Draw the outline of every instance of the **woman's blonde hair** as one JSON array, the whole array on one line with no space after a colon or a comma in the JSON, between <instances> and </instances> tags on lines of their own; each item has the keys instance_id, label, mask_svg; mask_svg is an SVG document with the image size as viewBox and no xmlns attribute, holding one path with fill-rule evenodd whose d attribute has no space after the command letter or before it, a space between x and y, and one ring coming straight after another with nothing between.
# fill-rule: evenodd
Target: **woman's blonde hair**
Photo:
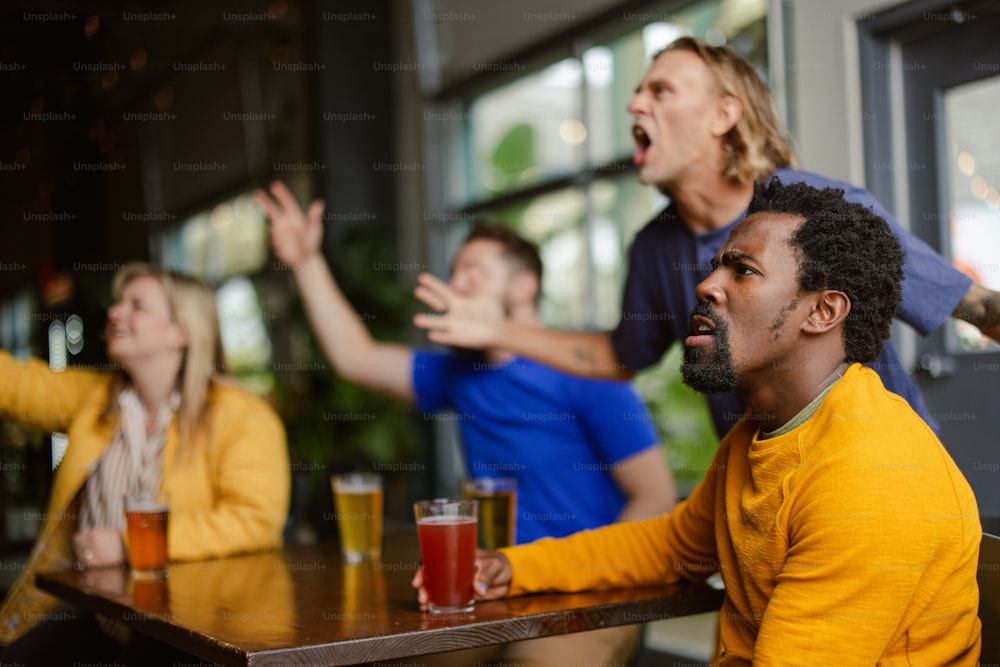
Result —
<instances>
[{"instance_id":1,"label":"woman's blonde hair","mask_svg":"<svg viewBox=\"0 0 1000 667\"><path fill-rule=\"evenodd\" d=\"M126 265L114 276L111 290L116 301L120 299L125 286L135 279L148 276L156 279L163 287L172 316L185 332L187 343L177 379L177 389L180 395L178 418L181 454L189 453L198 432L206 425L209 407L206 399L211 383L223 381L226 371L214 291L210 286L197 278L147 263L135 262ZM125 372L120 369L114 372L108 403L102 415L106 420L118 419L118 398L120 392L131 384Z\"/></svg>"},{"instance_id":2,"label":"woman's blonde hair","mask_svg":"<svg viewBox=\"0 0 1000 667\"><path fill-rule=\"evenodd\" d=\"M742 185L768 177L779 168L795 166L797 162L786 128L773 109L770 93L752 65L727 46L717 47L707 45L693 37L680 37L655 55L654 60L661 54L670 51L686 51L698 55L714 75L722 94L736 98L742 106L742 116L723 138L725 156L723 175L731 181Z\"/></svg>"}]
</instances>

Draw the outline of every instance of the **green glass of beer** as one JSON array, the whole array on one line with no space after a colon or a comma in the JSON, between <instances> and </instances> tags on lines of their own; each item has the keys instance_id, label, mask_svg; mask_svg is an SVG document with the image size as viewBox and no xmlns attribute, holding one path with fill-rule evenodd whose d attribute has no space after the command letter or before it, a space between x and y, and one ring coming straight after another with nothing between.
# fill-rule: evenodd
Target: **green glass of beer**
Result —
<instances>
[{"instance_id":1,"label":"green glass of beer","mask_svg":"<svg viewBox=\"0 0 1000 667\"><path fill-rule=\"evenodd\" d=\"M483 477L463 481L462 488L464 497L479 500L478 528L478 545L480 549L494 550L501 547L511 546L516 543L516 507L517 481L513 478L489 478Z\"/></svg>"}]
</instances>

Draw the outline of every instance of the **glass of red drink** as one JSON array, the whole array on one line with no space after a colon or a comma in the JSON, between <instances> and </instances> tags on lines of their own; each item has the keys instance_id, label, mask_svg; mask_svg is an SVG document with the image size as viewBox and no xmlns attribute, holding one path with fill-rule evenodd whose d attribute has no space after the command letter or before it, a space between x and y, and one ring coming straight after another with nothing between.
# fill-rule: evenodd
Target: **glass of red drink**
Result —
<instances>
[{"instance_id":1,"label":"glass of red drink","mask_svg":"<svg viewBox=\"0 0 1000 667\"><path fill-rule=\"evenodd\" d=\"M467 612L472 610L474 602L473 591L477 536L478 501L474 499L437 499L415 502L414 507L424 571L424 583L429 596L429 611L437 613Z\"/></svg>"}]
</instances>

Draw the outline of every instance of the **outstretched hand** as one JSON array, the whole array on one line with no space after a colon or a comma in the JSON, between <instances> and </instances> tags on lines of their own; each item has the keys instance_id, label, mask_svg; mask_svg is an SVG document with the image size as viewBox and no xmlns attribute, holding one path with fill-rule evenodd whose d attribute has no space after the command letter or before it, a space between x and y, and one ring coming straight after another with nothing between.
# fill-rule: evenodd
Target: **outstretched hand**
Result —
<instances>
[{"instance_id":1,"label":"outstretched hand","mask_svg":"<svg viewBox=\"0 0 1000 667\"><path fill-rule=\"evenodd\" d=\"M418 283L414 291L414 296L438 314L420 313L414 316L414 325L427 331L429 340L442 344L474 349L481 349L500 346L500 327L506 316L500 303L487 296L476 297L463 295L443 281L430 274L423 273L418 276Z\"/></svg>"},{"instance_id":2,"label":"outstretched hand","mask_svg":"<svg viewBox=\"0 0 1000 667\"><path fill-rule=\"evenodd\" d=\"M326 204L321 200L315 200L309 205L308 210L304 212L287 186L282 181L276 181L269 187L269 193L259 188L253 195L254 200L264 211L271 221L269 228L271 246L277 258L293 269L300 263L311 256L319 253L323 233L322 216Z\"/></svg>"},{"instance_id":3,"label":"outstretched hand","mask_svg":"<svg viewBox=\"0 0 1000 667\"><path fill-rule=\"evenodd\" d=\"M474 579L474 592L476 600L493 600L505 597L509 591L513 573L512 567L509 561L503 553L492 551L477 550L476 565L476 571ZM430 597L424 584L424 569L422 565L416 572L411 583L417 591L420 610L427 611Z\"/></svg>"}]
</instances>

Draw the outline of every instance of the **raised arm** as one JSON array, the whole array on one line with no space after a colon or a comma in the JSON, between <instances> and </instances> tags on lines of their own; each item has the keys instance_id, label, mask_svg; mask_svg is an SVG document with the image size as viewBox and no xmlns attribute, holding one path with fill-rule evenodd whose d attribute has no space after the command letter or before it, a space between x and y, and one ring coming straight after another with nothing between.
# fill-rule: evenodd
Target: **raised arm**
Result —
<instances>
[{"instance_id":1,"label":"raised arm","mask_svg":"<svg viewBox=\"0 0 1000 667\"><path fill-rule=\"evenodd\" d=\"M403 346L375 341L357 313L341 292L321 252L323 202L318 200L311 203L307 212L303 211L288 188L282 182L275 182L268 193L262 190L255 191L254 198L271 220L270 231L271 244L275 255L291 269L304 303L314 333L325 355L340 375L362 386L413 403L414 397L411 376L412 350Z\"/></svg>"},{"instance_id":2,"label":"raised arm","mask_svg":"<svg viewBox=\"0 0 1000 667\"><path fill-rule=\"evenodd\" d=\"M47 363L39 359L17 360L5 350L0 350L0 418L17 422L23 426L48 432L65 431L76 414L107 382L107 377L101 374L70 367L62 372L52 371Z\"/></svg>"},{"instance_id":3,"label":"raised arm","mask_svg":"<svg viewBox=\"0 0 1000 667\"><path fill-rule=\"evenodd\" d=\"M429 274L420 274L414 296L439 314L417 314L414 318L414 325L427 331L428 339L438 343L476 349L501 349L549 365L565 372L587 377L622 380L630 379L635 373L619 362L608 334L601 332L589 333L556 331L513 323L484 299L460 295L446 283Z\"/></svg>"},{"instance_id":4,"label":"raised arm","mask_svg":"<svg viewBox=\"0 0 1000 667\"><path fill-rule=\"evenodd\" d=\"M977 284L973 284L951 316L970 323L977 327L982 333L1000 343L1000 293L985 288Z\"/></svg>"}]
</instances>

